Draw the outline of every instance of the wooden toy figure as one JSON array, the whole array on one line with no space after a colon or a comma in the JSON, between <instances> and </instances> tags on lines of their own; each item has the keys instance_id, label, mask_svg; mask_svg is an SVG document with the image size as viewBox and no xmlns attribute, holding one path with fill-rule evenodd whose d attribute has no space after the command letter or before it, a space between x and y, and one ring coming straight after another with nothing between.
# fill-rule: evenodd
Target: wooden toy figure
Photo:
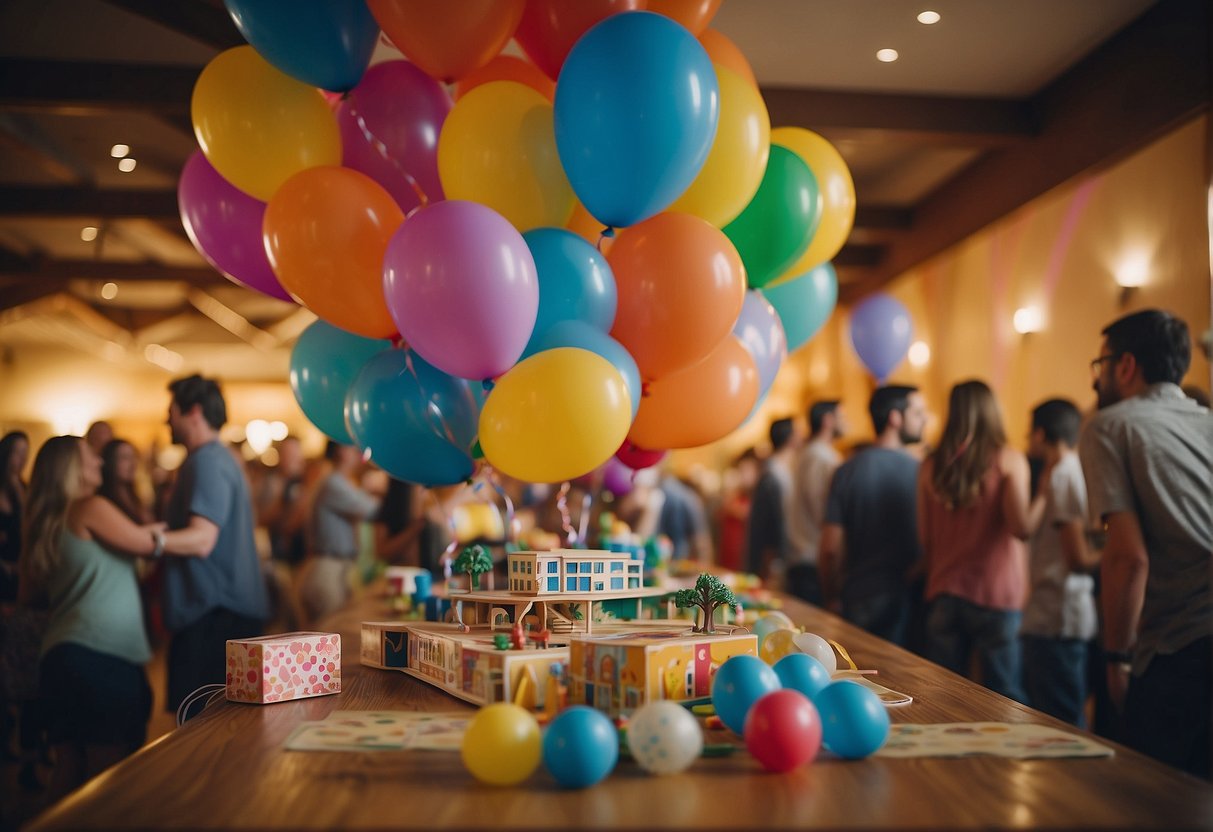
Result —
<instances>
[{"instance_id":1,"label":"wooden toy figure","mask_svg":"<svg viewBox=\"0 0 1213 832\"><path fill-rule=\"evenodd\" d=\"M538 630L532 629L529 634L529 639L541 649L547 649L550 640L551 632L545 626Z\"/></svg>"},{"instance_id":2,"label":"wooden toy figure","mask_svg":"<svg viewBox=\"0 0 1213 832\"><path fill-rule=\"evenodd\" d=\"M520 650L525 649L526 643L522 621L520 620L515 622L511 631L511 642L514 648Z\"/></svg>"}]
</instances>

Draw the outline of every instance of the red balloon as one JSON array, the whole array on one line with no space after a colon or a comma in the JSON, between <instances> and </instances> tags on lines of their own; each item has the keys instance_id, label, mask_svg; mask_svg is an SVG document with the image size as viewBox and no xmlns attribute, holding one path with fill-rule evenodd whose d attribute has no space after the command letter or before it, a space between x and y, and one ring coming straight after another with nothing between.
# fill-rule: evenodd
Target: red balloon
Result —
<instances>
[{"instance_id":1,"label":"red balloon","mask_svg":"<svg viewBox=\"0 0 1213 832\"><path fill-rule=\"evenodd\" d=\"M697 37L703 33L717 12L723 0L648 0L647 10L668 16L685 27Z\"/></svg>"},{"instance_id":2,"label":"red balloon","mask_svg":"<svg viewBox=\"0 0 1213 832\"><path fill-rule=\"evenodd\" d=\"M614 14L642 9L644 5L643 0L529 0L513 36L533 63L555 80L567 56L575 42L593 25Z\"/></svg>"},{"instance_id":3,"label":"red balloon","mask_svg":"<svg viewBox=\"0 0 1213 832\"><path fill-rule=\"evenodd\" d=\"M457 80L486 64L501 51L512 35L522 13L524 0L462 0L444 5L439 11L431 0L367 0L370 11L383 31L406 57L432 77L444 81Z\"/></svg>"},{"instance_id":4,"label":"red balloon","mask_svg":"<svg viewBox=\"0 0 1213 832\"><path fill-rule=\"evenodd\" d=\"M667 450L646 450L635 445L628 440L616 451L615 458L634 471L652 467L661 461L667 454Z\"/></svg>"},{"instance_id":5,"label":"red balloon","mask_svg":"<svg viewBox=\"0 0 1213 832\"><path fill-rule=\"evenodd\" d=\"M745 720L744 735L747 749L768 771L787 772L813 761L821 745L822 725L817 709L808 698L797 690L781 689L764 695L752 707Z\"/></svg>"}]
</instances>

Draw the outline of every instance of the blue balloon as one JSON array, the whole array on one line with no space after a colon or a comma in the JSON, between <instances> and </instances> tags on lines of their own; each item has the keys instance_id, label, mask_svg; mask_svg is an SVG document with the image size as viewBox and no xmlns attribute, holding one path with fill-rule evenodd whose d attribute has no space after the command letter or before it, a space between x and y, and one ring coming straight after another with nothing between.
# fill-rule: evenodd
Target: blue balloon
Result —
<instances>
[{"instance_id":1,"label":"blue balloon","mask_svg":"<svg viewBox=\"0 0 1213 832\"><path fill-rule=\"evenodd\" d=\"M797 690L813 701L817 694L831 683L831 676L822 663L815 658L804 653L797 652L786 655L774 664L774 670L784 688Z\"/></svg>"},{"instance_id":2,"label":"blue balloon","mask_svg":"<svg viewBox=\"0 0 1213 832\"><path fill-rule=\"evenodd\" d=\"M788 352L792 352L808 341L828 320L836 305L838 293L836 272L830 263L824 263L794 279L776 286L767 286L761 290L778 313L784 327Z\"/></svg>"},{"instance_id":3,"label":"blue balloon","mask_svg":"<svg viewBox=\"0 0 1213 832\"><path fill-rule=\"evenodd\" d=\"M880 748L888 737L890 722L886 708L871 690L852 680L842 680L828 685L812 699L821 717L823 732L823 742L830 751L844 758L856 759L868 756Z\"/></svg>"},{"instance_id":4,"label":"blue balloon","mask_svg":"<svg viewBox=\"0 0 1213 832\"><path fill-rule=\"evenodd\" d=\"M290 360L289 381L296 400L305 416L328 437L344 444L354 444L344 420L344 403L350 387L365 364L382 350L390 348L391 343L383 339L370 339L347 332L318 319L301 333L292 350Z\"/></svg>"},{"instance_id":5,"label":"blue balloon","mask_svg":"<svg viewBox=\"0 0 1213 832\"><path fill-rule=\"evenodd\" d=\"M555 136L559 157L574 191L591 215L610 227L630 226L658 213L673 203L696 178L712 146L719 117L719 90L715 72L706 51L687 30L666 16L648 12L626 12L608 17L587 31L571 50L558 79L554 105Z\"/></svg>"},{"instance_id":6,"label":"blue balloon","mask_svg":"<svg viewBox=\"0 0 1213 832\"><path fill-rule=\"evenodd\" d=\"M580 321L563 321L551 327L527 348L539 352L561 347L576 347L595 353L609 361L622 375L631 398L632 418L636 418L643 389L637 364L625 347L606 333Z\"/></svg>"},{"instance_id":7,"label":"blue balloon","mask_svg":"<svg viewBox=\"0 0 1213 832\"><path fill-rule=\"evenodd\" d=\"M725 725L739 735L744 733L745 719L754 703L765 694L780 689L780 682L773 669L759 658L749 655L736 655L726 660L718 669L712 681L711 700L717 714Z\"/></svg>"},{"instance_id":8,"label":"blue balloon","mask_svg":"<svg viewBox=\"0 0 1213 832\"><path fill-rule=\"evenodd\" d=\"M912 340L913 330L910 315L904 306L894 298L884 293L877 293L860 302L853 310L850 327L850 337L856 353L867 368L882 384L905 356Z\"/></svg>"},{"instance_id":9,"label":"blue balloon","mask_svg":"<svg viewBox=\"0 0 1213 832\"><path fill-rule=\"evenodd\" d=\"M544 733L542 754L545 766L560 785L570 788L581 788L591 786L605 778L615 768L619 753L618 733L611 720L601 712L583 705L576 705L566 709L554 718Z\"/></svg>"},{"instance_id":10,"label":"blue balloon","mask_svg":"<svg viewBox=\"0 0 1213 832\"><path fill-rule=\"evenodd\" d=\"M366 69L381 31L364 0L294 0L290 2L275 0L225 0L225 5L242 35L264 59L281 71L307 84L331 91L348 91L356 85Z\"/></svg>"},{"instance_id":11,"label":"blue balloon","mask_svg":"<svg viewBox=\"0 0 1213 832\"><path fill-rule=\"evenodd\" d=\"M750 290L746 292L742 310L732 333L738 337L754 359L759 375L759 398L763 397L770 388L787 354L786 339L782 322L772 304L758 290Z\"/></svg>"},{"instance_id":12,"label":"blue balloon","mask_svg":"<svg viewBox=\"0 0 1213 832\"><path fill-rule=\"evenodd\" d=\"M573 232L557 228L537 228L522 234L535 262L539 288L539 304L535 325L523 358L539 350L531 348L536 340L555 324L570 320L581 321L605 333L610 331L616 314L617 292L613 273L605 258L595 247Z\"/></svg>"},{"instance_id":13,"label":"blue balloon","mask_svg":"<svg viewBox=\"0 0 1213 832\"><path fill-rule=\"evenodd\" d=\"M368 362L351 387L345 403L346 418L353 439L375 464L396 478L428 486L457 484L470 477L474 468L471 450L477 432L478 412L469 384L437 370L410 350L392 349L380 353Z\"/></svg>"}]
</instances>

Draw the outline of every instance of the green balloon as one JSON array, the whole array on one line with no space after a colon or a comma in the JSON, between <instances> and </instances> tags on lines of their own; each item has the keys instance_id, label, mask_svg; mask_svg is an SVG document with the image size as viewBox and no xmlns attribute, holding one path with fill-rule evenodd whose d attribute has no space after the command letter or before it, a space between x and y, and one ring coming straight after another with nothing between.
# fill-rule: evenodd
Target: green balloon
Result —
<instances>
[{"instance_id":1,"label":"green balloon","mask_svg":"<svg viewBox=\"0 0 1213 832\"><path fill-rule=\"evenodd\" d=\"M794 279L776 286L763 289L762 293L776 309L784 328L789 353L806 343L828 320L837 302L838 289L836 273L831 263L823 263Z\"/></svg>"},{"instance_id":2,"label":"green balloon","mask_svg":"<svg viewBox=\"0 0 1213 832\"><path fill-rule=\"evenodd\" d=\"M811 169L798 155L780 145L771 145L768 166L758 190L752 200L737 218L723 229L738 251L746 269L749 288L761 288L784 273L808 247L821 219L823 205L817 181Z\"/></svg>"}]
</instances>

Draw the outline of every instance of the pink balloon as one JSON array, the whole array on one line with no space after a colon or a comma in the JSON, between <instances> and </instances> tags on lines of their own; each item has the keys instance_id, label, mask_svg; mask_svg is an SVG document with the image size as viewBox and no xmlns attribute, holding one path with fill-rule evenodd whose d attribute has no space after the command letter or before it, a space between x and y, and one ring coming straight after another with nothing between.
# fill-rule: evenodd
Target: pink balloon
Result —
<instances>
[{"instance_id":1,"label":"pink balloon","mask_svg":"<svg viewBox=\"0 0 1213 832\"><path fill-rule=\"evenodd\" d=\"M441 84L407 61L395 60L372 65L335 111L343 143L343 165L368 175L391 193L405 214L422 204L413 182L432 204L444 198L437 167L437 145L443 124L453 104Z\"/></svg>"},{"instance_id":2,"label":"pink balloon","mask_svg":"<svg viewBox=\"0 0 1213 832\"><path fill-rule=\"evenodd\" d=\"M504 217L482 204L450 199L423 207L407 218L388 244L384 259L384 291L387 305L403 339L430 364L453 376L481 381L501 375L518 361L532 333L538 310L538 282L534 261L525 240Z\"/></svg>"},{"instance_id":3,"label":"pink balloon","mask_svg":"<svg viewBox=\"0 0 1213 832\"><path fill-rule=\"evenodd\" d=\"M667 450L647 450L639 447L629 442L625 442L615 454L615 458L632 470L639 470L651 467L660 462L666 456Z\"/></svg>"},{"instance_id":4,"label":"pink balloon","mask_svg":"<svg viewBox=\"0 0 1213 832\"><path fill-rule=\"evenodd\" d=\"M262 239L262 222L266 204L246 194L229 183L217 172L200 151L194 151L183 168L178 187L178 202L183 226L195 247L210 264L234 282L272 297L290 302L294 301L278 281L269 263Z\"/></svg>"}]
</instances>

